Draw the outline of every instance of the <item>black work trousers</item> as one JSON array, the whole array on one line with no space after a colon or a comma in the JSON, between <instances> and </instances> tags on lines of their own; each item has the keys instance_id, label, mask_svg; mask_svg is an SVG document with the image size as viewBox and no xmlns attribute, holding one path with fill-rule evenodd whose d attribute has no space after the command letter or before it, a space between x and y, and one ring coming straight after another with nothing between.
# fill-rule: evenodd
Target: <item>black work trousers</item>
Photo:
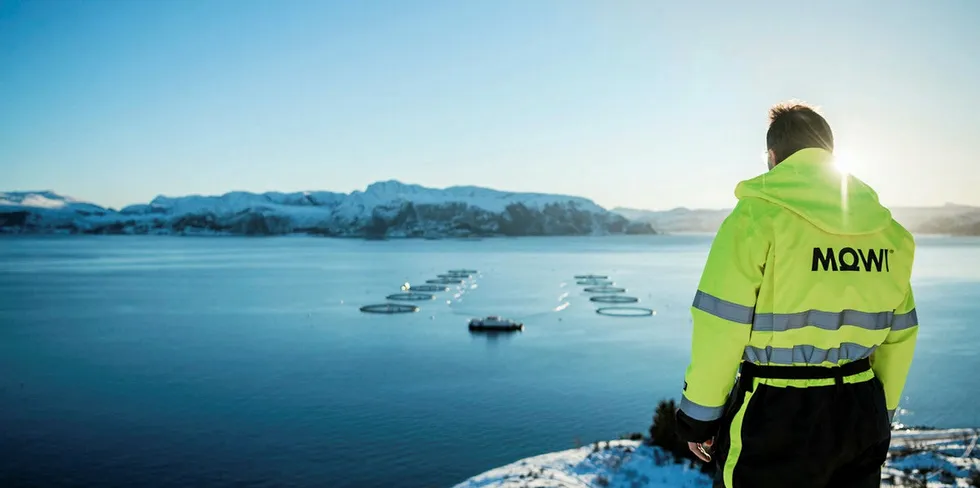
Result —
<instances>
[{"instance_id":1,"label":"black work trousers","mask_svg":"<svg viewBox=\"0 0 980 488\"><path fill-rule=\"evenodd\" d=\"M838 383L830 386L802 387L780 387L760 384L750 378L748 384L736 386L713 449L718 469L715 488L876 488L880 486L881 467L885 461L890 441L890 423L881 382L876 378L857 383Z\"/></svg>"}]
</instances>

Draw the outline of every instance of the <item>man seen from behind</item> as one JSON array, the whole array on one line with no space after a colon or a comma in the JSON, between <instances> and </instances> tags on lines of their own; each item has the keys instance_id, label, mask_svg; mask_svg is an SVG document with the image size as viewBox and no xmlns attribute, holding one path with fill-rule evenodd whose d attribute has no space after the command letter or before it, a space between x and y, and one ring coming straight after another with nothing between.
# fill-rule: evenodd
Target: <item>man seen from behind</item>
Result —
<instances>
[{"instance_id":1,"label":"man seen from behind","mask_svg":"<svg viewBox=\"0 0 980 488\"><path fill-rule=\"evenodd\" d=\"M682 401L677 416L679 433L694 453L706 461L712 456L719 467L718 486L730 488L867 488L880 486L880 471L890 443L890 420L899 402L913 355L919 325L910 282L915 246L912 237L879 202L876 192L854 176L836 170L833 163L834 138L829 124L816 110L803 104L780 104L771 109L767 140L769 172L736 186L737 205L722 224L714 240L692 305L693 331L691 361L686 371Z\"/></svg>"}]
</instances>

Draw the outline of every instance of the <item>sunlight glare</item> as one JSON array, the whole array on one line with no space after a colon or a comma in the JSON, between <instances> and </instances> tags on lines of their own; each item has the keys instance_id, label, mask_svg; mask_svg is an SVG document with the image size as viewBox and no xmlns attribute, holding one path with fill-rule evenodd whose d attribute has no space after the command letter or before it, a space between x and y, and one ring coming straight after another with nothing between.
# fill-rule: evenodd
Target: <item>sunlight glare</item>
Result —
<instances>
[{"instance_id":1,"label":"sunlight glare","mask_svg":"<svg viewBox=\"0 0 980 488\"><path fill-rule=\"evenodd\" d=\"M852 158L850 153L834 149L834 167L840 172L844 174L849 174L853 171Z\"/></svg>"},{"instance_id":2,"label":"sunlight glare","mask_svg":"<svg viewBox=\"0 0 980 488\"><path fill-rule=\"evenodd\" d=\"M849 197L848 184L849 176L854 169L853 164L854 160L852 154L846 150L843 151L835 149L833 163L835 167L840 174L841 181L840 190L841 206L845 223L848 215L848 203Z\"/></svg>"}]
</instances>

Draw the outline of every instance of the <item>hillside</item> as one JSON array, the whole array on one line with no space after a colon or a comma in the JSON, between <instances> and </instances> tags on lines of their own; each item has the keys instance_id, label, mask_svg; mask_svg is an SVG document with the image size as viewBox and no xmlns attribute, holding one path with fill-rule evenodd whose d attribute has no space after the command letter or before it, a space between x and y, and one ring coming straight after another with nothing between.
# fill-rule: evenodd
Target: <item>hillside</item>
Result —
<instances>
[{"instance_id":1,"label":"hillside","mask_svg":"<svg viewBox=\"0 0 980 488\"><path fill-rule=\"evenodd\" d=\"M589 446L532 457L491 470L458 484L454 488L675 488L711 487L711 477L687 464L675 464L671 457L659 448L636 441L620 441L599 442ZM882 486L900 488L924 487L939 488L969 487L972 480L980 480L980 452L977 448L977 441L980 431L971 429L947 430L904 430L894 432L891 450L882 475Z\"/></svg>"},{"instance_id":2,"label":"hillside","mask_svg":"<svg viewBox=\"0 0 980 488\"><path fill-rule=\"evenodd\" d=\"M941 207L897 207L891 208L894 218L912 232L920 234L980 235L980 207L947 204ZM613 208L613 212L635 221L648 223L660 231L670 233L714 233L732 209L690 209L682 207L664 211L655 211L625 208Z\"/></svg>"},{"instance_id":3,"label":"hillside","mask_svg":"<svg viewBox=\"0 0 980 488\"><path fill-rule=\"evenodd\" d=\"M470 186L436 189L390 181L372 184L365 190L348 194L328 192L264 193L233 192L218 196L157 197L147 204L131 205L118 211L65 197L49 191L0 193L0 232L17 233L156 234L279 235L300 233L325 236L378 238L399 237L541 236L560 235L645 234L656 233L649 224L632 222L581 197L532 193L514 193Z\"/></svg>"}]
</instances>

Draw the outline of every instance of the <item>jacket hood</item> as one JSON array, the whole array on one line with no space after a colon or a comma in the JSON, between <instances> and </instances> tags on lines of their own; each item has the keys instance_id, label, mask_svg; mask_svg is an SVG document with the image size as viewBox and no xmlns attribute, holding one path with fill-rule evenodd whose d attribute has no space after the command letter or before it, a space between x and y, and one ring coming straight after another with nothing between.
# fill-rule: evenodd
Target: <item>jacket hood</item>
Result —
<instances>
[{"instance_id":1,"label":"jacket hood","mask_svg":"<svg viewBox=\"0 0 980 488\"><path fill-rule=\"evenodd\" d=\"M824 149L807 148L794 153L768 172L755 178L739 183L735 192L737 199L752 197L762 199L785 208L799 215L825 232L841 235L853 235L873 233L889 226L892 220L891 212L880 204L876 192L869 186L854 176L839 172L833 167L833 155Z\"/></svg>"}]
</instances>

